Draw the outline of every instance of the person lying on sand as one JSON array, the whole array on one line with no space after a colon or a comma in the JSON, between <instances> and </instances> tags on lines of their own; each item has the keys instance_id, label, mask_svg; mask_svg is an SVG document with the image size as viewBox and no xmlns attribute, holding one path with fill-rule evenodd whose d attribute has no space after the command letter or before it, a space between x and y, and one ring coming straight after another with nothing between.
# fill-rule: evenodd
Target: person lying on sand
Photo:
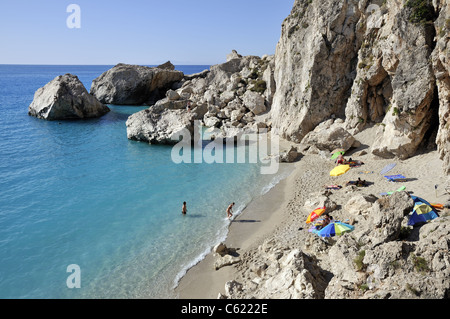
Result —
<instances>
[{"instance_id":1,"label":"person lying on sand","mask_svg":"<svg viewBox=\"0 0 450 319\"><path fill-rule=\"evenodd\" d=\"M356 185L358 187L362 187L367 186L367 184L366 180L361 180L359 177L357 181L350 181L346 183L346 186L352 185Z\"/></svg>"},{"instance_id":2,"label":"person lying on sand","mask_svg":"<svg viewBox=\"0 0 450 319\"><path fill-rule=\"evenodd\" d=\"M342 188L342 186L340 185L329 185L324 187L326 188L324 189L331 190L338 190Z\"/></svg>"},{"instance_id":3,"label":"person lying on sand","mask_svg":"<svg viewBox=\"0 0 450 319\"><path fill-rule=\"evenodd\" d=\"M355 167L359 166L364 165L364 162L363 162L359 160L353 160L351 157L348 161L344 161L344 163L351 166L351 167Z\"/></svg>"}]
</instances>

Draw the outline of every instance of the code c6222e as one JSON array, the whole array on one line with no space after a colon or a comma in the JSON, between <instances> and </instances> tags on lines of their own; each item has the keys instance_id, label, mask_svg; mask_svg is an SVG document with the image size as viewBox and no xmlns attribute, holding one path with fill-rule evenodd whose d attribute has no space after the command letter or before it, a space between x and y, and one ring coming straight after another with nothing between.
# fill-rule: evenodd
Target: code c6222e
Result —
<instances>
[{"instance_id":1,"label":"code c6222e","mask_svg":"<svg viewBox=\"0 0 450 319\"><path fill-rule=\"evenodd\" d=\"M227 304L225 308L225 312L228 314L267 314L268 312L268 306L267 304L247 303L249 304L244 303L241 303L237 304Z\"/></svg>"}]
</instances>

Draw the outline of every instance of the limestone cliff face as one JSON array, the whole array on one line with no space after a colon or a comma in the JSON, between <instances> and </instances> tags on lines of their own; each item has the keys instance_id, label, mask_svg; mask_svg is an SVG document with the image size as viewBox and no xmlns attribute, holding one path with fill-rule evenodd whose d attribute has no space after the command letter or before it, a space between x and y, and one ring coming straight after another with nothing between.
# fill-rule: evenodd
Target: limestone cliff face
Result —
<instances>
[{"instance_id":1,"label":"limestone cliff face","mask_svg":"<svg viewBox=\"0 0 450 319\"><path fill-rule=\"evenodd\" d=\"M289 17L283 22L281 38L276 49L275 60L275 79L277 86L272 108L273 127L276 132L286 139L298 142L318 124L332 115L343 113L354 76L353 71L355 69L358 43L355 30L361 14L357 5L359 1L341 1L333 0L319 1L297 0Z\"/></svg>"},{"instance_id":2,"label":"limestone cliff face","mask_svg":"<svg viewBox=\"0 0 450 319\"><path fill-rule=\"evenodd\" d=\"M366 12L360 23L364 39L359 51L357 74L346 110L347 126L358 130L368 123L380 123L375 143L372 147L372 152L382 157L393 157L406 158L414 155L419 145L430 128L433 112L432 106L435 90L435 80L430 57L433 49L434 28L429 24L411 22L410 17L413 10L401 1L388 1L374 13Z\"/></svg>"},{"instance_id":3,"label":"limestone cliff face","mask_svg":"<svg viewBox=\"0 0 450 319\"><path fill-rule=\"evenodd\" d=\"M435 73L437 87L439 100L439 129L436 142L442 158L444 161L444 170L448 175L450 172L450 89L450 78L449 74L450 68L450 48L449 44L450 24L450 4L447 0L442 0L437 3L436 7L440 13L435 23L437 44L432 56L434 73Z\"/></svg>"},{"instance_id":4,"label":"limestone cliff face","mask_svg":"<svg viewBox=\"0 0 450 319\"><path fill-rule=\"evenodd\" d=\"M291 13L282 26L282 32L275 56L275 77L277 88L273 102L271 116L274 131L289 140L299 142L320 123L330 118L339 117L345 119L345 127L352 133L357 133L369 125L380 126L371 153L384 158L407 158L413 156L422 145L437 145L444 162L444 170L449 173L450 150L449 117L449 52L448 45L450 21L448 0L361 0L328 0L324 1L306 0L296 0Z\"/></svg>"}]
</instances>

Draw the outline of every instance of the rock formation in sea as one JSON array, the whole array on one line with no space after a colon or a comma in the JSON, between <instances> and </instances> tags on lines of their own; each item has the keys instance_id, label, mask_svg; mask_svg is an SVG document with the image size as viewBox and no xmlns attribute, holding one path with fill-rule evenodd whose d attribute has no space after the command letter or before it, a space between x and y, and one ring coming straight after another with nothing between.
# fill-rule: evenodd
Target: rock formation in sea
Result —
<instances>
[{"instance_id":1,"label":"rock formation in sea","mask_svg":"<svg viewBox=\"0 0 450 319\"><path fill-rule=\"evenodd\" d=\"M128 139L137 141L146 142L150 144L159 144L172 145L178 143L180 134L184 132L189 132L191 138L194 138L194 121L202 118L206 110L196 106L190 111L186 111L185 103L176 103L176 101L171 101L167 98L159 101L152 107L134 114L130 116L126 122L127 132ZM168 96L172 95L174 91L169 91Z\"/></svg>"},{"instance_id":2,"label":"rock formation in sea","mask_svg":"<svg viewBox=\"0 0 450 319\"><path fill-rule=\"evenodd\" d=\"M86 89L77 76L70 74L65 74L57 77L35 92L34 98L28 109L28 115L47 120L55 120L76 119L100 117L109 112L110 110L107 106L101 103L93 96L88 93Z\"/></svg>"},{"instance_id":3,"label":"rock formation in sea","mask_svg":"<svg viewBox=\"0 0 450 319\"><path fill-rule=\"evenodd\" d=\"M146 114L171 114L171 122L160 126L150 124L158 122L147 117L140 121L136 121L136 115L131 116L127 123L128 138L153 143L170 143L167 139L149 138L155 130L160 132L159 136L170 135L173 131L172 126L180 128L179 121L188 118L201 121L205 126L217 129L215 137L232 138L243 132L257 132L261 129L271 128L268 119L268 114L275 89L273 74L273 56L265 56L261 58L256 56L241 56L234 50L227 57L227 62L215 65L208 70L196 74L184 76L182 80L173 83L172 88L166 92L166 96L150 107ZM192 129L194 123L190 125L181 125L186 128ZM187 110L189 103L191 111ZM173 112L175 108L179 112ZM188 115L194 113L194 117Z\"/></svg>"},{"instance_id":4,"label":"rock formation in sea","mask_svg":"<svg viewBox=\"0 0 450 319\"><path fill-rule=\"evenodd\" d=\"M106 104L123 105L141 105L145 104L152 105L164 96L167 90L171 88L172 84L181 80L184 75L182 72L174 70L174 66L168 62L158 67L150 67L135 65L131 65L120 63L93 80L90 92L93 95L101 102Z\"/></svg>"}]
</instances>

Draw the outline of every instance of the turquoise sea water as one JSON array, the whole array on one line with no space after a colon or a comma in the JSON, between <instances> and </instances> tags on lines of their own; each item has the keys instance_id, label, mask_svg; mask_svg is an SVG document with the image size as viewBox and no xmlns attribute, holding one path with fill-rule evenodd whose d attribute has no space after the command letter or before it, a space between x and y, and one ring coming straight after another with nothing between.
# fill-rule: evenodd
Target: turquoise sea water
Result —
<instances>
[{"instance_id":1,"label":"turquoise sea water","mask_svg":"<svg viewBox=\"0 0 450 319\"><path fill-rule=\"evenodd\" d=\"M49 122L28 116L27 109L36 90L59 75L69 73L77 75L89 91L92 80L113 66L24 66L0 65L0 298L174 298L173 288L186 270L200 260L212 246L226 237L228 224L225 211L230 202L235 201L237 212L281 179L283 172L277 175L260 175L259 164L174 164L171 160L171 146L155 146L127 140L125 123L129 115L146 108L131 106L110 106L111 112L99 119ZM65 281L71 274L66 268L73 264L79 265L81 272L81 288L69 289ZM209 66L177 66L178 70L190 74L202 71ZM187 201L188 213L185 217L181 215L182 201Z\"/></svg>"}]
</instances>

